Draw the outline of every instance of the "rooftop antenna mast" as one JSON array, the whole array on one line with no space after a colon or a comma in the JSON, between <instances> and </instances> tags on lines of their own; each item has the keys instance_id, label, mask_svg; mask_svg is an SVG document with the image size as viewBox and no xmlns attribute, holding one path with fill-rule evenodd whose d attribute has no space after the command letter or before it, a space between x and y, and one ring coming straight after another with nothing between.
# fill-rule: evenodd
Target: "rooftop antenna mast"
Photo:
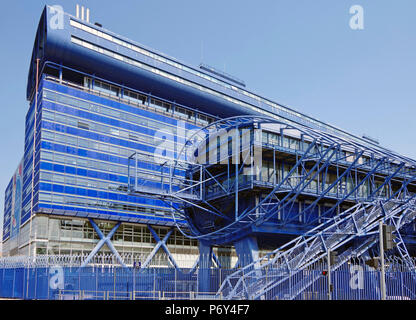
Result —
<instances>
[{"instance_id":1,"label":"rooftop antenna mast","mask_svg":"<svg viewBox=\"0 0 416 320\"><path fill-rule=\"evenodd\" d=\"M80 6L79 4L76 4L76 18L83 20L89 23L90 21L89 16L90 18L90 12L89 8L84 8L84 6Z\"/></svg>"}]
</instances>

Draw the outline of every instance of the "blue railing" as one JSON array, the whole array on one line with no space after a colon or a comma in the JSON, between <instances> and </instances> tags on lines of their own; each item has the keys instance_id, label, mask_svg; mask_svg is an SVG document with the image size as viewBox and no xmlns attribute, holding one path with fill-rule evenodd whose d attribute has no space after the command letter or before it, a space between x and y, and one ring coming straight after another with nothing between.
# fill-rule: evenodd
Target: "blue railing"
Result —
<instances>
[{"instance_id":1,"label":"blue railing","mask_svg":"<svg viewBox=\"0 0 416 320\"><path fill-rule=\"evenodd\" d=\"M198 269L195 273L185 269L179 270L172 268L146 268L142 269L134 268L108 267L70 267L50 266L48 267L34 267L0 268L0 297L21 299L76 300L148 300L179 299L183 300L206 299L220 299L224 298L216 293L224 279L236 269L210 269L209 286L211 292L198 292ZM328 276L325 272L325 264L309 270L290 271L297 280L289 283L277 293L273 292L266 294L265 299L274 299L325 300L330 298L334 300L380 300L381 296L379 287L381 271L369 267L363 263L358 264L348 264L331 273L332 290L329 295L328 286ZM386 272L386 285L387 299L402 300L416 300L416 282L410 271L403 267L395 268L390 266ZM270 278L282 276L270 269L266 276ZM315 281L309 281L312 276Z\"/></svg>"}]
</instances>

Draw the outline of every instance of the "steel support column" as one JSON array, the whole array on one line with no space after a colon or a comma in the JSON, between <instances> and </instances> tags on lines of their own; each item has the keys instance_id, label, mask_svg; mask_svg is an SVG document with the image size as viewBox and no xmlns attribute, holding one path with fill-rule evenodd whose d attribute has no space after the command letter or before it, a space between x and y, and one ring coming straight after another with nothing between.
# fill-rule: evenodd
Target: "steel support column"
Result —
<instances>
[{"instance_id":1,"label":"steel support column","mask_svg":"<svg viewBox=\"0 0 416 320\"><path fill-rule=\"evenodd\" d=\"M259 251L257 243L257 239L254 237L249 236L242 239L234 243L240 267L243 267L250 264L259 259Z\"/></svg>"},{"instance_id":2,"label":"steel support column","mask_svg":"<svg viewBox=\"0 0 416 320\"><path fill-rule=\"evenodd\" d=\"M206 293L211 292L210 271L212 266L213 258L213 252L212 245L204 241L199 241L199 258L198 281L198 291Z\"/></svg>"},{"instance_id":3,"label":"steel support column","mask_svg":"<svg viewBox=\"0 0 416 320\"><path fill-rule=\"evenodd\" d=\"M126 267L121 257L118 252L115 248L111 241L111 239L114 234L117 230L121 224L121 222L118 222L108 234L109 235L105 236L93 219L89 218L89 220L96 233L97 233L100 238L100 240L95 247L84 261L81 266L81 267L85 267L91 260L95 255L103 246L104 244L108 244L107 245L116 258L123 267Z\"/></svg>"},{"instance_id":4,"label":"steel support column","mask_svg":"<svg viewBox=\"0 0 416 320\"><path fill-rule=\"evenodd\" d=\"M174 228L170 229L163 239L162 241L154 230L149 224L148 228L156 242L157 242L156 246L154 247L152 251L146 259L146 260L141 267L141 268L145 268L149 264L156 254L161 247L163 248L163 249L166 253L167 254L170 261L175 268L179 270L179 267L173 257L166 245L166 243L169 238L173 232Z\"/></svg>"}]
</instances>

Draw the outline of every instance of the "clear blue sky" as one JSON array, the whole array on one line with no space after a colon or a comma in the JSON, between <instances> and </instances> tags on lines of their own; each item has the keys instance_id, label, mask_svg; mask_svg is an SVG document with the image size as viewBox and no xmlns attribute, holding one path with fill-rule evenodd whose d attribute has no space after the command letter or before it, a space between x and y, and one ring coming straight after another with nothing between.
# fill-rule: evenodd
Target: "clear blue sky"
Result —
<instances>
[{"instance_id":1,"label":"clear blue sky","mask_svg":"<svg viewBox=\"0 0 416 320\"><path fill-rule=\"evenodd\" d=\"M203 62L245 80L248 88L264 96L359 135L365 133L378 139L383 145L408 156L416 158L415 138L416 100L415 80L416 72L416 0L313 0L265 0L261 1L229 0L146 0L112 1L96 0L63 1L15 0L2 3L0 25L2 44L0 53L2 114L0 118L0 211L2 217L4 202L4 191L23 154L24 138L24 120L28 105L25 99L27 73L38 20L44 4L61 5L65 11L74 14L76 2L91 9L91 22L98 21L106 28L193 65ZM364 8L364 30L351 30L349 8L356 3Z\"/></svg>"}]
</instances>

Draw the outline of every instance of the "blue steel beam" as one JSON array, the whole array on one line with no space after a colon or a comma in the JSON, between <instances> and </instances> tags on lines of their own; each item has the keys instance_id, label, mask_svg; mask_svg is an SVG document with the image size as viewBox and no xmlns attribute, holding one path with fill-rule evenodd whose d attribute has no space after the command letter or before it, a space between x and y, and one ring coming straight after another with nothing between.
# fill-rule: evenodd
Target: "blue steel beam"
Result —
<instances>
[{"instance_id":1,"label":"blue steel beam","mask_svg":"<svg viewBox=\"0 0 416 320\"><path fill-rule=\"evenodd\" d=\"M198 268L200 259L200 256L198 256L194 263L189 272L189 274L192 274ZM222 266L218 258L215 254L216 253L212 253L212 258L213 260L216 264L218 268L222 268Z\"/></svg>"},{"instance_id":2,"label":"blue steel beam","mask_svg":"<svg viewBox=\"0 0 416 320\"><path fill-rule=\"evenodd\" d=\"M191 269L189 272L191 275L196 270L199 264L199 256L198 256Z\"/></svg>"},{"instance_id":3,"label":"blue steel beam","mask_svg":"<svg viewBox=\"0 0 416 320\"><path fill-rule=\"evenodd\" d=\"M84 261L81 266L81 267L85 267L102 247L104 244L108 244L107 245L116 258L122 266L126 268L127 267L124 263L121 257L118 252L113 245L111 241L112 237L119 227L121 223L122 222L118 222L112 229L108 234L109 235L105 236L93 219L89 218L89 220L92 226L97 234L100 238L100 240L95 247Z\"/></svg>"},{"instance_id":4,"label":"blue steel beam","mask_svg":"<svg viewBox=\"0 0 416 320\"><path fill-rule=\"evenodd\" d=\"M319 218L326 217L330 214L330 213L334 211L335 208L351 194L357 190L365 181L371 177L371 176L382 163L382 161L380 161L380 163L368 173L364 179L360 181L361 182L357 185L355 187L351 192L342 198L338 200L336 204L329 210L323 213L325 214ZM370 199L377 195L378 191L380 190L388 183L393 179L402 168L405 164L403 162L399 167L394 173L389 176L385 178L384 182L375 190L368 196L368 199ZM315 221L319 219L313 219L309 224L309 225L314 223Z\"/></svg>"}]
</instances>

